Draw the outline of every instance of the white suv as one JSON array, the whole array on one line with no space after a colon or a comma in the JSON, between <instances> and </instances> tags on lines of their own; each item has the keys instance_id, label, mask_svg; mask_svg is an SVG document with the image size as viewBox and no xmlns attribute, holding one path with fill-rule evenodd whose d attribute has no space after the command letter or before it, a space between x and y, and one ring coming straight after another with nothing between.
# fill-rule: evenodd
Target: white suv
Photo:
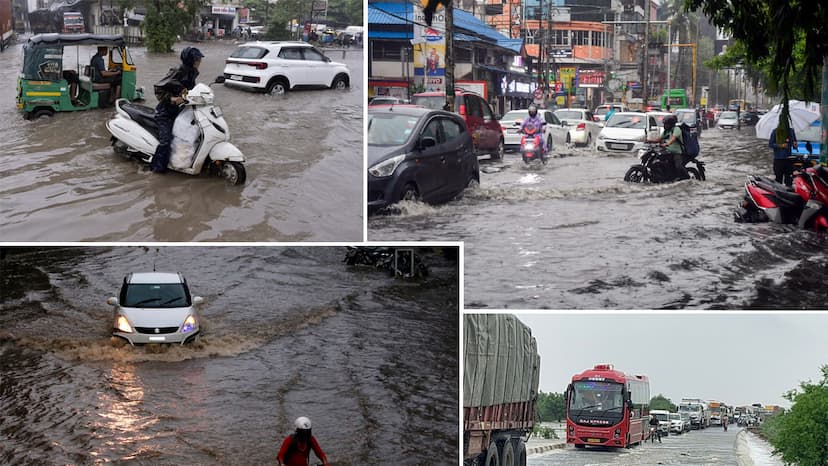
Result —
<instances>
[{"instance_id":1,"label":"white suv","mask_svg":"<svg viewBox=\"0 0 828 466\"><path fill-rule=\"evenodd\" d=\"M240 46L228 58L224 69L225 85L235 86L264 91L268 93L280 94L299 87L321 87L344 89L350 87L350 73L348 67L344 64L333 61L308 43L302 42L251 42Z\"/></svg>"}]
</instances>

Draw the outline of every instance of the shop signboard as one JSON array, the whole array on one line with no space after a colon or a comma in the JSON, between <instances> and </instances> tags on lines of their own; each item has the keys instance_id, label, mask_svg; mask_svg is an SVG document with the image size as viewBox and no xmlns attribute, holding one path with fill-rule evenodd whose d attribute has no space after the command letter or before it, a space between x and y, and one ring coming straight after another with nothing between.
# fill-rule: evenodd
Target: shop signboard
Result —
<instances>
[{"instance_id":1,"label":"shop signboard","mask_svg":"<svg viewBox=\"0 0 828 466\"><path fill-rule=\"evenodd\" d=\"M605 74L602 70L587 70L583 69L579 71L578 83L578 87L585 88L596 88L603 87Z\"/></svg>"},{"instance_id":2,"label":"shop signboard","mask_svg":"<svg viewBox=\"0 0 828 466\"><path fill-rule=\"evenodd\" d=\"M577 86L577 81L576 77L577 73L577 69L574 67L559 67L559 76L565 90L570 90Z\"/></svg>"}]
</instances>

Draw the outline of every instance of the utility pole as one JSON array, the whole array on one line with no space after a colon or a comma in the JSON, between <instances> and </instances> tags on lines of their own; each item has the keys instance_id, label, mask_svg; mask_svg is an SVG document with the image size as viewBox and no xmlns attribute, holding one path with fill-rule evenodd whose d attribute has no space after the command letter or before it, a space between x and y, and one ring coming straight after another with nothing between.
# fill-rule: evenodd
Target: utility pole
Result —
<instances>
[{"instance_id":1,"label":"utility pole","mask_svg":"<svg viewBox=\"0 0 828 466\"><path fill-rule=\"evenodd\" d=\"M828 162L828 55L823 57L822 81L821 96L821 122L822 120L821 134L820 163L824 165Z\"/></svg>"},{"instance_id":2,"label":"utility pole","mask_svg":"<svg viewBox=\"0 0 828 466\"><path fill-rule=\"evenodd\" d=\"M649 48L649 37L650 15L650 0L645 0L645 20L644 43L644 51L643 74L642 78L643 96L643 105L645 109L648 104L648 84L647 86L648 78Z\"/></svg>"},{"instance_id":3,"label":"utility pole","mask_svg":"<svg viewBox=\"0 0 828 466\"><path fill-rule=\"evenodd\" d=\"M453 48L453 1L448 1L445 5L445 42L446 46L445 57L445 79L446 101L447 111L452 112L455 110L455 88ZM472 48L472 54L476 53L473 46ZM488 99L488 96L483 97Z\"/></svg>"}]
</instances>

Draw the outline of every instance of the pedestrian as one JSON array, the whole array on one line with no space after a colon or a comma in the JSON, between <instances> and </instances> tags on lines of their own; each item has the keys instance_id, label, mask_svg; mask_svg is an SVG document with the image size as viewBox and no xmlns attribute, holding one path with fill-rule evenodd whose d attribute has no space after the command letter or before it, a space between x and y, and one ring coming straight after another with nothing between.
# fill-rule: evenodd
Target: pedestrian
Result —
<instances>
[{"instance_id":1,"label":"pedestrian","mask_svg":"<svg viewBox=\"0 0 828 466\"><path fill-rule=\"evenodd\" d=\"M295 432L285 438L277 455L277 461L280 466L308 466L309 462L309 457L311 450L323 462L323 466L329 466L326 456L319 445L315 437L312 435L311 422L307 417L298 417L295 422Z\"/></svg>"},{"instance_id":2,"label":"pedestrian","mask_svg":"<svg viewBox=\"0 0 828 466\"><path fill-rule=\"evenodd\" d=\"M187 47L182 50L180 56L182 63L176 68L171 68L167 75L155 85L155 93L159 102L156 107L155 114L155 120L158 126L158 144L151 163L151 170L156 173L166 173L171 152L172 128L175 119L178 115L185 100L182 94L185 90L192 90L195 86L197 77L199 73L198 69L204 55L196 47Z\"/></svg>"},{"instance_id":3,"label":"pedestrian","mask_svg":"<svg viewBox=\"0 0 828 466\"><path fill-rule=\"evenodd\" d=\"M768 145L773 151L773 169L776 181L779 183L783 183L788 186L792 186L793 164L791 159L792 147L797 144L796 135L794 129L790 127L788 136L783 142L778 142L777 136L778 127L771 132Z\"/></svg>"}]
</instances>

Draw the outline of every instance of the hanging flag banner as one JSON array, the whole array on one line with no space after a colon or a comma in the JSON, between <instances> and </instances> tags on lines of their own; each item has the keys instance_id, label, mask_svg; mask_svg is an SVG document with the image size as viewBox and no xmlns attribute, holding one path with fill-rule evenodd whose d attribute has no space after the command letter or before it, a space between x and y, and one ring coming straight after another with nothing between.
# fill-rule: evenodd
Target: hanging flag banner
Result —
<instances>
[{"instance_id":1,"label":"hanging flag banner","mask_svg":"<svg viewBox=\"0 0 828 466\"><path fill-rule=\"evenodd\" d=\"M414 66L415 76L422 77L425 90L439 92L445 90L445 10L441 9L434 13L432 27L425 26L425 17L421 7L415 5L414 14L414 58Z\"/></svg>"}]
</instances>

